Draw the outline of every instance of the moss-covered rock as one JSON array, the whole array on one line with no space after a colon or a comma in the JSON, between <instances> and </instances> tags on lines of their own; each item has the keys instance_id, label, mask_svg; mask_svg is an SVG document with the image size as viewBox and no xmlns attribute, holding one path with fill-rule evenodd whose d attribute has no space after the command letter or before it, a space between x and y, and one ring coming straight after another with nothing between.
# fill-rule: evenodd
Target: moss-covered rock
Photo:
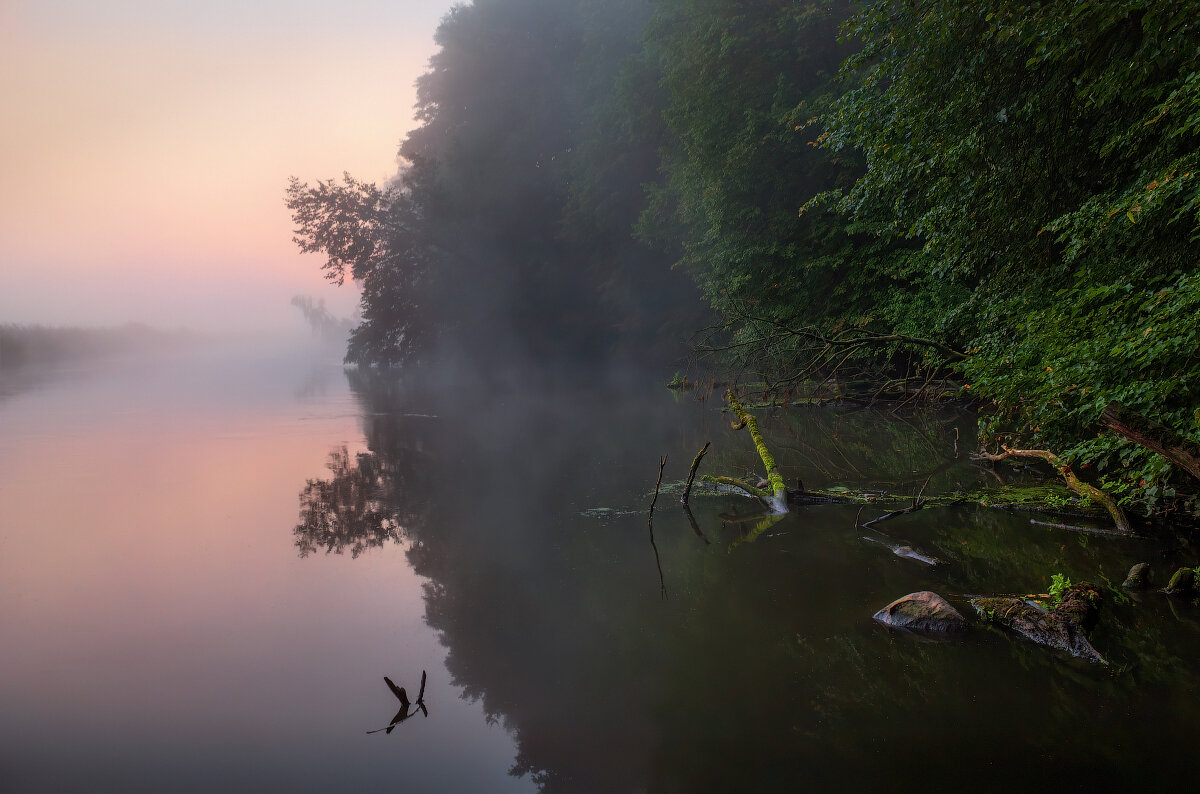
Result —
<instances>
[{"instance_id":1,"label":"moss-covered rock","mask_svg":"<svg viewBox=\"0 0 1200 794\"><path fill-rule=\"evenodd\" d=\"M1196 583L1195 570L1191 568L1181 567L1172 575L1164 592L1169 595L1186 596L1192 595L1196 593Z\"/></svg>"},{"instance_id":2,"label":"moss-covered rock","mask_svg":"<svg viewBox=\"0 0 1200 794\"><path fill-rule=\"evenodd\" d=\"M1148 563L1141 562L1132 566L1129 571L1126 578L1122 584L1123 588L1131 590L1143 590L1148 588L1151 584L1152 572Z\"/></svg>"}]
</instances>

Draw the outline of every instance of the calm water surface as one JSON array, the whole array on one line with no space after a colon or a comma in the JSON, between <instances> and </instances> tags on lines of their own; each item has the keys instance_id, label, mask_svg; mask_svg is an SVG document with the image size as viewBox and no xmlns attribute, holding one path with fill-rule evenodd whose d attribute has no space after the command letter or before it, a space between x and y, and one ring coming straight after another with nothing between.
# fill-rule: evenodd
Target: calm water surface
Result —
<instances>
[{"instance_id":1,"label":"calm water surface","mask_svg":"<svg viewBox=\"0 0 1200 794\"><path fill-rule=\"evenodd\" d=\"M1132 562L1147 560L1161 573L1196 560L1193 549L1173 543L1088 536L1029 524L1027 516L963 507L923 511L880 525L880 534L854 529L857 507L809 507L765 527L743 499L698 493L689 518L673 493L659 498L652 546L644 514L663 453L668 484L678 482L706 439L714 443L703 470L740 476L757 464L745 432L729 430L715 404L666 392L659 377L478 373L459 387L405 384L355 373L310 352L245 348L0 378L0 791L554 791L1037 790L1142 788L1187 774L1200 726L1195 700L1200 653L1200 609L1156 594L1108 605L1092 639L1110 666L1074 661L982 628L950 643L894 634L872 623L870 614L901 594L931 588L966 610L963 594L1045 592L1051 573L1118 583ZM994 479L965 460L975 420L965 413L882 413L810 408L763 413L763 426L788 478L802 476L809 487L843 484L906 494L968 488ZM427 670L426 709L383 733L399 707L382 676L415 693ZM911 544L945 562L936 568L894 556L885 544Z\"/></svg>"}]
</instances>

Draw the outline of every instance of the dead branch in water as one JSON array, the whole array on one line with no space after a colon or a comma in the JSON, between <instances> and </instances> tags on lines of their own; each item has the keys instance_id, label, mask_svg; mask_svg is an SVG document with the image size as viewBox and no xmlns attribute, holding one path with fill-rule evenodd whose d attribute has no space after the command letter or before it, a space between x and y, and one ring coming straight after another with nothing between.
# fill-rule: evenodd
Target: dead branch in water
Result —
<instances>
[{"instance_id":1,"label":"dead branch in water","mask_svg":"<svg viewBox=\"0 0 1200 794\"><path fill-rule=\"evenodd\" d=\"M691 465L684 493L681 498L681 503L686 506L689 500L692 487L701 460L707 452L712 442L706 441L703 447L696 456Z\"/></svg>"},{"instance_id":2,"label":"dead branch in water","mask_svg":"<svg viewBox=\"0 0 1200 794\"><path fill-rule=\"evenodd\" d=\"M1075 532L1097 535L1123 535L1124 533L1117 531L1106 529L1061 523L1050 522L1034 519L1030 519L1029 524Z\"/></svg>"},{"instance_id":3,"label":"dead branch in water","mask_svg":"<svg viewBox=\"0 0 1200 794\"><path fill-rule=\"evenodd\" d=\"M410 711L411 704L404 687L398 687L388 676L383 677L388 687L401 703L401 708L386 727L365 732L371 735L380 732L391 733L397 725L418 713L422 713L425 717L429 716L427 707L424 702L424 696L427 678L426 671L422 670L420 689L415 705L417 709Z\"/></svg>"},{"instance_id":4,"label":"dead branch in water","mask_svg":"<svg viewBox=\"0 0 1200 794\"><path fill-rule=\"evenodd\" d=\"M656 564L660 581L660 588L661 596L665 601L668 597L658 549L655 540L653 530L653 515L656 502L659 494L664 470L667 460L667 456L661 456L658 477L652 502L649 508L648 525L650 542L654 552Z\"/></svg>"},{"instance_id":5,"label":"dead branch in water","mask_svg":"<svg viewBox=\"0 0 1200 794\"><path fill-rule=\"evenodd\" d=\"M739 489L749 496L756 499L765 506L769 506L770 495L766 492L757 488L742 480L732 477L704 475L700 478L706 482Z\"/></svg>"},{"instance_id":6,"label":"dead branch in water","mask_svg":"<svg viewBox=\"0 0 1200 794\"><path fill-rule=\"evenodd\" d=\"M871 520L861 525L865 529L887 520L922 509L927 504L928 500L922 498L925 489L929 481L933 475L931 474L926 479L920 490L909 507L891 512Z\"/></svg>"}]
</instances>

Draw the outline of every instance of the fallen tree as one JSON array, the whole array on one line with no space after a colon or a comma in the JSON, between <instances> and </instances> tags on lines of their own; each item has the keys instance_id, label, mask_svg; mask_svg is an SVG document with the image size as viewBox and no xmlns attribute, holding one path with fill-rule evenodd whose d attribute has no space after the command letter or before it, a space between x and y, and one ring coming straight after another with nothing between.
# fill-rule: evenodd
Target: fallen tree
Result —
<instances>
[{"instance_id":1,"label":"fallen tree","mask_svg":"<svg viewBox=\"0 0 1200 794\"><path fill-rule=\"evenodd\" d=\"M1080 495L1103 507L1112 517L1119 531L1132 534L1132 528L1124 512L1111 496L1097 488L1081 481L1074 473L1069 465L1055 454L1047 450L1017 450L1004 447L1002 454L993 454L985 451L973 457L979 460L997 462L1012 458L1030 458L1043 460L1053 466L1063 478L1067 486L1071 491Z\"/></svg>"},{"instance_id":2,"label":"fallen tree","mask_svg":"<svg viewBox=\"0 0 1200 794\"><path fill-rule=\"evenodd\" d=\"M972 458L992 463L1012 458L1031 458L1043 460L1055 468L1065 484L1066 491L1059 494L1042 493L1053 489L1048 485L1019 488L986 489L925 497L931 474L916 494L907 498L881 491L858 491L846 488L833 488L809 491L797 477L798 489L787 488L775 460L764 439L755 416L747 411L731 389L724 396L736 418L734 429L746 428L766 471L766 477L753 484L739 477L704 475L699 479L721 489L738 492L755 500L774 517L787 513L789 505L840 504L880 504L894 509L861 525L867 527L929 507L972 503L991 508L1022 510L1058 515L1069 515L1093 518L1107 514L1113 520L1119 534L1133 534L1132 526L1122 510L1111 496L1078 478L1067 463L1049 450L1021 450L1004 448L1001 454L981 453ZM686 483L679 483L686 501L700 461L709 447L707 443L693 461ZM775 522L763 521L750 532L744 532L742 542L752 541ZM1073 509L1063 509L1067 491L1082 498ZM1100 531L1078 526L1054 525L1079 531ZM1041 493L1043 498L1030 498L1024 491Z\"/></svg>"},{"instance_id":3,"label":"fallen tree","mask_svg":"<svg viewBox=\"0 0 1200 794\"><path fill-rule=\"evenodd\" d=\"M771 506L775 512L787 513L787 490L773 457L767 447L758 426L757 419L752 415L747 413L737 399L732 390L726 390L725 397L738 420L736 427L745 426L749 432L765 468L771 499Z\"/></svg>"}]
</instances>

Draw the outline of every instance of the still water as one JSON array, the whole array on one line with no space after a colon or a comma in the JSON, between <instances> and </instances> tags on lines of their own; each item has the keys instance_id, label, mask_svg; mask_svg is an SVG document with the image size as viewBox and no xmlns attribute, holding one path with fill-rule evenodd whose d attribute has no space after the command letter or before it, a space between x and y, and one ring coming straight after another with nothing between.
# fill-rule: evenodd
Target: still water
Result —
<instances>
[{"instance_id":1,"label":"still water","mask_svg":"<svg viewBox=\"0 0 1200 794\"><path fill-rule=\"evenodd\" d=\"M714 442L702 471L739 476L759 467L746 433L728 428L717 403L666 391L660 375L470 372L453 384L405 383L342 370L335 357L277 347L245 348L0 376L0 791L470 791L657 792L804 790L1055 790L1140 788L1188 775L1200 724L1195 698L1200 654L1200 608L1153 593L1107 603L1092 640L1110 666L1073 660L981 627L954 641L934 642L875 626L871 613L905 592L934 589L968 614L964 594L1045 592L1051 574L1118 583L1132 562L1149 561L1160 577L1197 556L1177 542L1092 536L1036 525L1025 515L965 506L920 511L863 531L854 506L803 507L764 529L742 498L695 493L690 517L672 492L659 497L651 538L645 518L661 455L669 457L663 481L678 484L704 441ZM975 419L967 413L800 408L758 412L785 476L813 487L845 485L908 494L966 489L997 480L967 460ZM400 706L384 675L415 699L425 670L424 707L385 732ZM944 561L934 568L888 551L902 542Z\"/></svg>"}]
</instances>

